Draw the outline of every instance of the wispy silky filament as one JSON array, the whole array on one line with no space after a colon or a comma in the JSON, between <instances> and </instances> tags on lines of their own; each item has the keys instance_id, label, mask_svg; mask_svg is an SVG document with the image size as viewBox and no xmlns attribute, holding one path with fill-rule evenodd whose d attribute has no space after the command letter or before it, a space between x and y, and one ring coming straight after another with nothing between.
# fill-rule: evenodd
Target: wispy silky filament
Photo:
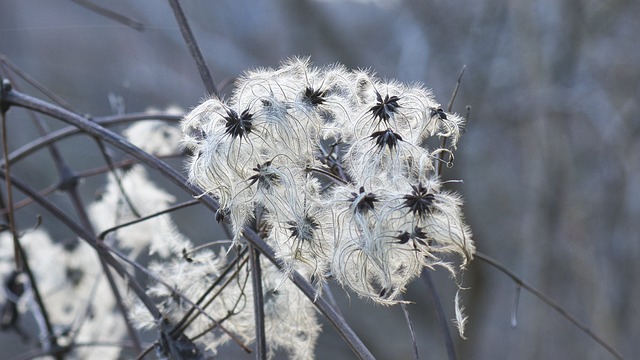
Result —
<instances>
[{"instance_id":1,"label":"wispy silky filament","mask_svg":"<svg viewBox=\"0 0 640 360\"><path fill-rule=\"evenodd\" d=\"M231 222L235 243L242 242L243 228L253 220L256 209L261 209L260 226L270 230L262 234L285 265L285 272L294 270L313 280L318 292L328 279L333 278L346 288L382 304L395 304L409 282L418 276L425 267L443 266L455 275L457 271L447 254L457 254L462 257L461 268L471 259L475 250L470 231L463 219L460 196L441 190L440 180L435 173L436 153L455 149L464 121L459 115L444 112L428 90L421 86L382 81L369 71L350 71L341 66L314 67L305 59L291 59L277 69L261 69L248 72L237 81L235 90L229 99L210 98L194 109L183 121L186 143L194 155L190 163L190 181L201 186L205 192L220 199L224 217ZM437 141L426 141L433 137L447 137L453 149L431 148L425 144L441 144ZM206 135L199 141L189 141L188 135L195 129Z\"/></svg>"}]
</instances>

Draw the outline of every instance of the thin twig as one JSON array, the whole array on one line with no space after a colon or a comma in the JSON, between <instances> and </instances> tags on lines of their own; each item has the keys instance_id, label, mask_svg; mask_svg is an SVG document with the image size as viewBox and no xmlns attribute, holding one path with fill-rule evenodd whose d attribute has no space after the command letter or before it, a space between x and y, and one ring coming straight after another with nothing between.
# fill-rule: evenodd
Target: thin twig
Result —
<instances>
[{"instance_id":1,"label":"thin twig","mask_svg":"<svg viewBox=\"0 0 640 360\"><path fill-rule=\"evenodd\" d=\"M555 310L563 317L568 320L591 338L617 359L624 360L625 357L592 331L584 324L575 317L536 288L526 282L516 274L498 261L483 253L476 251L474 256L500 271L512 279L515 283L543 301L546 305Z\"/></svg>"},{"instance_id":2,"label":"thin twig","mask_svg":"<svg viewBox=\"0 0 640 360\"><path fill-rule=\"evenodd\" d=\"M422 271L422 278L425 283L426 284L434 306L437 320L444 340L449 360L455 360L457 357L453 341L440 299L430 274L428 271ZM452 153L446 149L448 137L442 137L440 144L441 151L438 152L436 159L435 176L440 177L442 173L442 168L444 161L444 154L447 153L452 157ZM466 65L464 65L459 75L449 102L447 108L447 112L451 112L455 100L457 96L466 67Z\"/></svg>"},{"instance_id":3,"label":"thin twig","mask_svg":"<svg viewBox=\"0 0 640 360\"><path fill-rule=\"evenodd\" d=\"M7 200L7 217L10 231L13 240L16 266L16 271L26 273L30 283L34 298L37 304L43 319L45 326L46 334L45 339L51 343L45 345L45 350L50 350L47 348L55 348L58 346L56 337L47 310L43 301L34 275L30 267L26 254L19 241L19 237L14 217L12 183L10 175L10 165L8 162L8 148L6 118L6 111L3 105L0 113L0 117L2 136L2 144L3 156L5 163L3 174L7 174L5 177L5 185ZM10 90L9 84L2 82L2 95L4 96L6 90Z\"/></svg>"},{"instance_id":4,"label":"thin twig","mask_svg":"<svg viewBox=\"0 0 640 360\"><path fill-rule=\"evenodd\" d=\"M250 258L245 257L249 247L245 247L232 262L228 264L224 270L220 275L199 298L195 303L205 310L214 300L231 282L238 274L238 269L246 265ZM200 314L198 311L192 318L191 315L198 309L194 305L175 326L169 334L174 335L184 331ZM220 286L214 294L208 299L206 303L203 303L207 297L219 284ZM237 270L233 273L220 285L220 282L226 278L229 273L233 269Z\"/></svg>"},{"instance_id":5,"label":"thin twig","mask_svg":"<svg viewBox=\"0 0 640 360\"><path fill-rule=\"evenodd\" d=\"M134 344L134 348L139 351L142 348L140 339L129 316L125 305L123 299L107 264L100 254L98 253L102 269L107 278L113 295L128 332ZM78 182L74 181L71 186L64 189L67 192L84 228L91 234L95 234L84 205L80 196L78 189Z\"/></svg>"},{"instance_id":6,"label":"thin twig","mask_svg":"<svg viewBox=\"0 0 640 360\"><path fill-rule=\"evenodd\" d=\"M404 301L404 298L400 294L400 306L408 326L410 334L412 341L412 345L414 353L414 359L419 360L419 355L417 341L414 327L408 311L407 305Z\"/></svg>"},{"instance_id":7,"label":"thin twig","mask_svg":"<svg viewBox=\"0 0 640 360\"><path fill-rule=\"evenodd\" d=\"M139 335L135 329L134 325L130 316L127 308L113 276L110 269L105 261L100 256L100 261L104 272L107 278L109 284L112 290L116 303L117 308L119 309L124 321L128 333L131 338L133 346L134 351L138 352L142 351L142 345ZM75 343L74 346L78 346Z\"/></svg>"},{"instance_id":8,"label":"thin twig","mask_svg":"<svg viewBox=\"0 0 640 360\"><path fill-rule=\"evenodd\" d=\"M23 200L17 201L13 204L13 211L18 210L25 207L34 202L34 200L30 198L24 198ZM44 197L49 195L58 191L58 184L54 184L47 187L39 191L38 194ZM2 204L0 204L0 216L5 216L10 210Z\"/></svg>"},{"instance_id":9,"label":"thin twig","mask_svg":"<svg viewBox=\"0 0 640 360\"><path fill-rule=\"evenodd\" d=\"M369 351L349 326L343 317L336 312L333 308L322 296L316 297L316 291L299 273L294 271L290 276L291 281L312 301L314 301L316 307L334 327L356 355L361 359L375 359ZM244 227L244 236L255 245L261 252L264 255L281 270L283 266L277 258L273 250L252 230L248 227Z\"/></svg>"},{"instance_id":10,"label":"thin twig","mask_svg":"<svg viewBox=\"0 0 640 360\"><path fill-rule=\"evenodd\" d=\"M0 55L0 64L10 70L26 82L31 85L47 97L54 102L72 112L79 113L71 105L59 96L32 77L25 72L20 68L7 59L4 55ZM15 82L7 70L7 78L12 81L15 86Z\"/></svg>"},{"instance_id":11,"label":"thin twig","mask_svg":"<svg viewBox=\"0 0 640 360\"><path fill-rule=\"evenodd\" d=\"M469 123L472 106L470 105L466 105L465 110L466 108L465 121L465 125L462 131L463 135L467 130L467 127Z\"/></svg>"},{"instance_id":12,"label":"thin twig","mask_svg":"<svg viewBox=\"0 0 640 360\"><path fill-rule=\"evenodd\" d=\"M253 247L253 245L249 245L249 250L251 267L253 290L254 316L255 321L256 343L256 360L266 360L267 356L266 347L266 342L264 316L264 296L262 286L262 275L259 256L261 255L258 250Z\"/></svg>"},{"instance_id":13,"label":"thin twig","mask_svg":"<svg viewBox=\"0 0 640 360\"><path fill-rule=\"evenodd\" d=\"M76 174L80 180L81 179L86 178L106 173L111 171L111 168L107 165L94 168L80 171L79 170ZM112 167L117 169L129 167L140 163L139 159L130 158L126 158L112 163ZM184 156L184 153L175 154L171 154L160 156L157 158L162 159L180 158Z\"/></svg>"},{"instance_id":14,"label":"thin twig","mask_svg":"<svg viewBox=\"0 0 640 360\"><path fill-rule=\"evenodd\" d=\"M64 160L53 143L49 143L49 148L54 161L59 171L61 179L60 183L62 188L68 192L80 216L84 228L91 232L91 226L85 213L83 214L84 207L76 190L77 183L75 174L69 169ZM141 351L137 334L133 331L133 327L129 322L124 305L109 270L106 265L100 257L105 272L113 289L115 297L121 310L129 332L131 337L135 342L136 348ZM33 118L40 131L42 136L46 135L45 125L29 110L28 112ZM114 169L100 140L96 139L99 143L100 149L105 157L109 168ZM5 152L4 163L9 167L9 162ZM7 213L14 214L10 206ZM46 310L44 313L46 320ZM11 199L10 204L14 203ZM44 322L48 323L48 320Z\"/></svg>"},{"instance_id":15,"label":"thin twig","mask_svg":"<svg viewBox=\"0 0 640 360\"><path fill-rule=\"evenodd\" d=\"M114 166L111 157L107 153L107 151L102 141L98 138L94 137L95 140L106 164L109 168L111 173L122 196L134 217L139 218L143 217L141 215L133 204L124 188L120 174L116 170Z\"/></svg>"},{"instance_id":16,"label":"thin twig","mask_svg":"<svg viewBox=\"0 0 640 360\"><path fill-rule=\"evenodd\" d=\"M444 339L446 349L447 349L448 360L454 360L457 358L453 341L440 299L428 269L423 271L421 277L426 285L434 306L437 320L440 328L440 331Z\"/></svg>"},{"instance_id":17,"label":"thin twig","mask_svg":"<svg viewBox=\"0 0 640 360\"><path fill-rule=\"evenodd\" d=\"M105 173L111 170L109 166L105 165L102 166L77 172L76 175L78 179L82 179L93 176ZM42 189L38 192L41 196L45 197L59 190L60 188L59 184L54 184ZM120 168L139 163L138 159L125 159L113 163L113 167ZM25 207L34 202L34 200L30 198L25 198L14 203L14 211ZM162 156L159 159L179 157L184 156L181 154L174 154L170 155ZM5 215L9 210L0 205L0 216ZM141 221L138 218L136 222ZM194 204L197 203L194 199Z\"/></svg>"},{"instance_id":18,"label":"thin twig","mask_svg":"<svg viewBox=\"0 0 640 360\"><path fill-rule=\"evenodd\" d=\"M60 107L15 91L10 91L3 94L2 102L5 103L34 110L65 122L80 129L91 136L98 138L125 152L151 168L156 170L181 189L194 196L199 196L203 194L202 190L193 185L188 184L185 177L156 157L139 149L121 136L95 122L68 111ZM215 199L202 196L200 201L215 212L219 206Z\"/></svg>"},{"instance_id":19,"label":"thin twig","mask_svg":"<svg viewBox=\"0 0 640 360\"><path fill-rule=\"evenodd\" d=\"M206 328L201 331L197 334L193 335L192 339L195 340L202 337L203 336L215 329L218 325L214 324ZM226 316L222 317L219 321L220 325L221 324L235 315L237 315L238 314L232 311L229 311ZM236 305L237 307L237 302L234 306L234 310ZM251 351L246 352L251 354Z\"/></svg>"},{"instance_id":20,"label":"thin twig","mask_svg":"<svg viewBox=\"0 0 640 360\"><path fill-rule=\"evenodd\" d=\"M45 198L41 196L34 190L30 187L14 177L10 177L11 185L35 200L35 202L41 206L59 220L80 238L88 244L98 251L98 255L104 259L123 279L125 279L130 287L140 299L151 314L154 319L160 319L162 315L142 287L113 256L107 252L105 248L101 246L89 232L73 220L57 206ZM0 177L5 178L9 178L1 168L0 171Z\"/></svg>"},{"instance_id":21,"label":"thin twig","mask_svg":"<svg viewBox=\"0 0 640 360\"><path fill-rule=\"evenodd\" d=\"M190 27L187 19L178 0L168 0L173 11L183 37L191 55L195 61L203 83L209 95L214 95L218 96L218 90L201 51Z\"/></svg>"},{"instance_id":22,"label":"thin twig","mask_svg":"<svg viewBox=\"0 0 640 360\"><path fill-rule=\"evenodd\" d=\"M310 167L306 170L315 172L324 175L334 182L340 183L344 185L349 183L345 180L334 174L323 169L318 168L314 167Z\"/></svg>"},{"instance_id":23,"label":"thin twig","mask_svg":"<svg viewBox=\"0 0 640 360\"><path fill-rule=\"evenodd\" d=\"M141 360L147 355L152 352L158 343L159 342L155 341L151 344L136 356L135 360Z\"/></svg>"},{"instance_id":24,"label":"thin twig","mask_svg":"<svg viewBox=\"0 0 640 360\"><path fill-rule=\"evenodd\" d=\"M215 213L219 208L219 203L209 195L205 195L203 190L188 183L182 175L162 161L136 147L115 133L91 121L56 106L14 91L3 94L2 101L12 105L33 109L68 123L81 129L92 136L96 136L104 141L136 158L151 168L155 169L179 188L187 193L198 197L201 203L211 211ZM316 308L324 315L358 357L362 359L373 359L373 356L342 317L333 308L326 300L321 297L316 298L316 290L298 273L294 271L291 275L291 280L311 301L315 301ZM280 268L282 268L272 249L252 229L244 229L245 237L257 247L269 260Z\"/></svg>"},{"instance_id":25,"label":"thin twig","mask_svg":"<svg viewBox=\"0 0 640 360\"><path fill-rule=\"evenodd\" d=\"M447 112L451 112L455 99L456 99L466 67L464 64L463 67L459 75L447 108ZM435 173L436 176L440 176L442 172L442 167L444 160L444 152L439 152L437 156L436 166ZM442 137L441 140L440 147L443 149L446 149L447 137Z\"/></svg>"},{"instance_id":26,"label":"thin twig","mask_svg":"<svg viewBox=\"0 0 640 360\"><path fill-rule=\"evenodd\" d=\"M126 255L102 242L101 246L117 256L118 257L125 262L131 265L153 280L161 284L188 304L196 308L198 312L205 316L207 319L213 323L242 348L249 352L250 350L242 341L239 336L222 326L219 321L210 316L205 310L192 301L180 291L173 287L156 275L136 262L128 258ZM180 335L173 335L172 338L176 338Z\"/></svg>"},{"instance_id":27,"label":"thin twig","mask_svg":"<svg viewBox=\"0 0 640 360\"><path fill-rule=\"evenodd\" d=\"M87 0L70 0L75 3L95 13L120 23L124 25L132 28L138 31L144 31L145 27L143 23L137 20L127 16L121 14L93 3Z\"/></svg>"},{"instance_id":28,"label":"thin twig","mask_svg":"<svg viewBox=\"0 0 640 360\"><path fill-rule=\"evenodd\" d=\"M173 212L177 210L189 207L201 203L197 200L191 200L169 207L165 209L134 220L116 225L103 231L98 235L98 239L103 240L106 236L108 234L121 228L133 225L150 219L164 214Z\"/></svg>"},{"instance_id":29,"label":"thin twig","mask_svg":"<svg viewBox=\"0 0 640 360\"><path fill-rule=\"evenodd\" d=\"M18 161L35 152L45 147L49 144L83 132L81 129L71 126L67 126L40 137L32 141L13 151L9 156L9 161L14 162ZM94 118L92 121L102 126L107 127L139 121L152 119L172 122L180 120L180 116L142 113L132 113L130 114ZM3 161L0 165L1 167L4 163Z\"/></svg>"},{"instance_id":30,"label":"thin twig","mask_svg":"<svg viewBox=\"0 0 640 360\"><path fill-rule=\"evenodd\" d=\"M75 172L71 169L58 149L55 143L49 143L48 148L49 152L58 172L59 180L57 188L67 193L75 209L84 228L89 232L93 234L93 229L78 189L79 179ZM119 291L105 262L101 259L102 268L109 281L110 286L118 307L121 311L121 315L131 338L137 351L141 348L141 343L137 333L127 314L126 309ZM33 123L41 136L46 136L48 132L47 124L39 118L33 110L27 110L28 115L32 118ZM62 100L56 96L50 91L23 72L22 77L31 83L38 85L40 90L44 93L49 95L49 97L65 104ZM8 158L5 158L5 162L8 166ZM19 69L14 66L14 72ZM12 65L8 61L7 64Z\"/></svg>"},{"instance_id":31,"label":"thin twig","mask_svg":"<svg viewBox=\"0 0 640 360\"><path fill-rule=\"evenodd\" d=\"M453 107L454 102L457 96L461 83L464 73L466 69L466 65L463 65L462 69L458 77L455 88L454 89L451 97L447 107L447 112L451 112Z\"/></svg>"}]
</instances>

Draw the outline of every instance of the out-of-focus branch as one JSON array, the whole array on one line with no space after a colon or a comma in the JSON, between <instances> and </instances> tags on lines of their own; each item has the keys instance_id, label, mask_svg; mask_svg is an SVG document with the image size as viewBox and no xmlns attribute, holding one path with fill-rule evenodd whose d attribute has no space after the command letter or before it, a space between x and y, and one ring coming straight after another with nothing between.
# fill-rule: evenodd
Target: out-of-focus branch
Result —
<instances>
[{"instance_id":1,"label":"out-of-focus branch","mask_svg":"<svg viewBox=\"0 0 640 360\"><path fill-rule=\"evenodd\" d=\"M96 137L129 154L151 168L156 170L183 191L191 195L198 196L199 201L214 213L219 209L219 202L207 195L203 195L204 191L193 185L188 184L184 176L154 156L141 150L120 136L94 122L54 105L14 91L3 92L0 101L0 106L9 105L28 108L56 118L79 128L88 134ZM316 291L298 272L292 272L291 280L309 299L313 301L316 307L334 327L356 355L361 359L374 359L374 357L350 327L342 316L322 297L316 297ZM281 269L282 266L275 256L274 250L251 229L247 227L244 231L245 237L264 255L273 263ZM58 210L60 218L65 218L64 224L74 227L73 231L78 231L83 234L85 239L88 235L63 213ZM108 259L116 264L109 263L116 271L126 273L123 267L109 254ZM98 249L103 252L108 252L103 247L98 245ZM159 314L158 309L152 304L155 311L152 315ZM39 203L43 204L47 199L39 199ZM148 298L142 289L139 289L145 298ZM95 240L90 238L90 243L95 243ZM39 196L32 191L33 196ZM54 205L49 204L49 209Z\"/></svg>"},{"instance_id":2,"label":"out-of-focus branch","mask_svg":"<svg viewBox=\"0 0 640 360\"><path fill-rule=\"evenodd\" d=\"M414 355L414 360L419 360L419 355L417 341L414 327L408 310L407 305L404 301L404 299L401 294L399 299L403 301L399 304L400 306L406 321L411 336Z\"/></svg>"},{"instance_id":3,"label":"out-of-focus branch","mask_svg":"<svg viewBox=\"0 0 640 360\"><path fill-rule=\"evenodd\" d=\"M127 280L128 284L140 299L155 319L161 319L162 315L153 302L147 295L143 288L140 285L116 259L85 229L67 215L67 214L54 204L39 194L21 181L13 177L8 177L4 170L0 169L0 176L4 179L8 178L14 187L28 196L34 199L34 201L54 216L66 226L80 238L85 241L97 251L99 256L123 278Z\"/></svg>"},{"instance_id":4,"label":"out-of-focus branch","mask_svg":"<svg viewBox=\"0 0 640 360\"><path fill-rule=\"evenodd\" d=\"M443 337L447 351L448 359L453 360L457 358L453 341L444 312L441 301L434 284L429 271L423 271L421 277L424 282L431 297L440 331Z\"/></svg>"},{"instance_id":5,"label":"out-of-focus branch","mask_svg":"<svg viewBox=\"0 0 640 360\"><path fill-rule=\"evenodd\" d=\"M24 158L40 149L49 145L49 144L83 132L81 129L72 126L68 126L55 131L51 132L32 141L15 150L9 154L9 161L14 162L18 161ZM161 114L137 113L100 117L90 120L104 127L116 126L122 124L144 120L158 120L175 122L180 120L180 116ZM1 159L0 167L4 165L4 160Z\"/></svg>"},{"instance_id":6,"label":"out-of-focus branch","mask_svg":"<svg viewBox=\"0 0 640 360\"><path fill-rule=\"evenodd\" d=\"M190 53L194 59L204 85L209 95L218 95L219 93L208 66L201 51L190 27L187 19L178 0L168 0L173 11L180 28L180 30Z\"/></svg>"},{"instance_id":7,"label":"out-of-focus branch","mask_svg":"<svg viewBox=\"0 0 640 360\"><path fill-rule=\"evenodd\" d=\"M127 16L121 14L86 0L70 0L75 3L95 13L115 21L132 28L138 31L144 31L144 24L137 20Z\"/></svg>"},{"instance_id":8,"label":"out-of-focus branch","mask_svg":"<svg viewBox=\"0 0 640 360\"><path fill-rule=\"evenodd\" d=\"M39 288L34 275L32 271L26 254L20 243L18 232L15 221L13 205L13 185L10 176L5 176L5 188L7 199L7 211L6 216L13 242L16 266L17 272L26 274L29 280L30 287L44 324L44 340L45 342L44 349L48 351L58 347L57 340L45 305L42 299ZM8 141L6 121L6 116L9 106L0 102L0 109L3 159L5 160L5 165L2 173L10 174L10 165L7 160L8 158ZM6 93L11 91L11 84L2 79L0 94L4 95Z\"/></svg>"},{"instance_id":9,"label":"out-of-focus branch","mask_svg":"<svg viewBox=\"0 0 640 360\"><path fill-rule=\"evenodd\" d=\"M566 310L536 288L526 282L516 274L505 266L500 263L496 260L485 254L477 251L474 256L500 271L509 277L519 286L523 288L541 300L547 305L556 311L599 344L607 351L617 359L623 360L626 358L604 340L597 335L584 324Z\"/></svg>"}]
</instances>

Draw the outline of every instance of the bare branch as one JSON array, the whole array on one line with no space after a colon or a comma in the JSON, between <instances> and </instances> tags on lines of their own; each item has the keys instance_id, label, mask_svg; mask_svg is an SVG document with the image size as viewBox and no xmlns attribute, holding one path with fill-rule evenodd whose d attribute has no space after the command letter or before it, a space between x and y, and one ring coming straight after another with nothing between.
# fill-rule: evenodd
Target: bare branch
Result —
<instances>
[{"instance_id":1,"label":"bare branch","mask_svg":"<svg viewBox=\"0 0 640 360\"><path fill-rule=\"evenodd\" d=\"M434 306L437 320L440 328L440 331L443 337L447 351L448 359L453 360L457 358L452 336L451 336L445 314L438 294L429 271L425 269L422 273L421 277L426 285Z\"/></svg>"},{"instance_id":2,"label":"bare branch","mask_svg":"<svg viewBox=\"0 0 640 360\"><path fill-rule=\"evenodd\" d=\"M157 308L140 285L117 260L102 247L89 232L73 220L58 207L40 195L34 190L16 178L12 177L10 179L13 186L20 191L24 193L49 212L59 220L79 237L85 241L97 251L99 256L123 278L127 280L128 284L140 299L156 320L163 317ZM5 179L9 178L4 171L0 169L0 177Z\"/></svg>"},{"instance_id":3,"label":"bare branch","mask_svg":"<svg viewBox=\"0 0 640 360\"><path fill-rule=\"evenodd\" d=\"M566 310L540 291L531 285L530 285L508 268L486 254L477 251L474 256L500 271L509 277L519 286L523 288L541 300L547 305L558 312L561 316L565 318L603 347L607 351L617 359L622 360L626 358L604 340L597 335L584 324Z\"/></svg>"},{"instance_id":4,"label":"bare branch","mask_svg":"<svg viewBox=\"0 0 640 360\"><path fill-rule=\"evenodd\" d=\"M70 0L75 3L95 13L105 17L111 19L124 25L132 28L138 31L144 31L145 27L143 23L137 20L127 16L121 14L86 0Z\"/></svg>"},{"instance_id":5,"label":"bare branch","mask_svg":"<svg viewBox=\"0 0 640 360\"><path fill-rule=\"evenodd\" d=\"M403 302L400 302L400 306L406 321L411 337L412 341L412 345L414 353L414 359L417 360L419 359L419 355L417 342L416 337L415 330L408 311L407 305L404 301L404 300L401 294L400 298Z\"/></svg>"},{"instance_id":6,"label":"bare branch","mask_svg":"<svg viewBox=\"0 0 640 360\"><path fill-rule=\"evenodd\" d=\"M180 30L191 55L194 59L204 85L209 95L219 95L218 90L201 51L190 27L187 19L178 0L169 0L169 2L173 11L180 28Z\"/></svg>"},{"instance_id":7,"label":"bare branch","mask_svg":"<svg viewBox=\"0 0 640 360\"><path fill-rule=\"evenodd\" d=\"M36 302L43 319L46 333L45 340L45 351L57 347L57 340L45 305L43 301L34 275L30 267L27 256L19 241L18 231L15 222L15 216L13 208L13 192L12 190L13 184L10 177L10 165L7 160L8 156L8 141L6 121L6 111L4 105L0 114L1 120L2 142L3 157L5 161L5 165L2 173L8 175L4 177L5 179L5 187L7 199L7 211L6 215L9 225L10 232L13 239L16 269L19 273L23 272L27 275ZM2 94L4 95L6 90L10 90L9 84L3 82L2 87Z\"/></svg>"},{"instance_id":8,"label":"bare branch","mask_svg":"<svg viewBox=\"0 0 640 360\"><path fill-rule=\"evenodd\" d=\"M186 179L175 170L155 157L139 149L118 135L94 122L88 120L59 107L14 91L10 91L3 94L0 104L6 103L12 105L29 108L56 118L78 127L92 136L96 136L115 147L131 155L152 168L157 170L164 176L185 192L192 195L197 195L200 202L213 212L218 211L219 205L217 201L204 193L201 189L187 183ZM374 359L372 355L342 317L338 314L328 302L321 297L316 298L316 293L312 286L297 272L292 272L291 279L294 283L310 300L315 301L315 305L334 327L360 359ZM280 268L282 268L272 249L250 228L246 228L244 232L247 239L261 251L269 260Z\"/></svg>"},{"instance_id":9,"label":"bare branch","mask_svg":"<svg viewBox=\"0 0 640 360\"><path fill-rule=\"evenodd\" d=\"M264 297L262 285L262 275L259 256L261 254L250 244L249 249L252 276L253 292L254 313L256 337L256 360L264 360L267 358L266 345L264 315Z\"/></svg>"},{"instance_id":10,"label":"bare branch","mask_svg":"<svg viewBox=\"0 0 640 360\"><path fill-rule=\"evenodd\" d=\"M466 67L466 65L464 65L459 75L448 105L447 110L449 112L451 112L452 108L460 86ZM442 167L444 162L444 158L445 152L439 152L437 156L436 166L436 170L435 172L436 176L440 176L442 172ZM441 148L444 149L446 148L447 139L446 137L442 137L440 145ZM451 156L451 153L448 154Z\"/></svg>"}]
</instances>

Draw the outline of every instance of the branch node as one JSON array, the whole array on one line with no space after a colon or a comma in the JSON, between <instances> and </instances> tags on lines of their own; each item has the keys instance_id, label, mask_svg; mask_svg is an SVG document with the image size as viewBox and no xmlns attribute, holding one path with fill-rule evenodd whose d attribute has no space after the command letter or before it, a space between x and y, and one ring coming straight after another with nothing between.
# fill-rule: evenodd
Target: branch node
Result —
<instances>
[{"instance_id":1,"label":"branch node","mask_svg":"<svg viewBox=\"0 0 640 360\"><path fill-rule=\"evenodd\" d=\"M5 113L7 112L11 105L10 103L6 102L5 101L5 95L10 92L12 91L12 86L11 82L7 79L5 78L1 78L2 80L1 88L0 93L0 112Z\"/></svg>"}]
</instances>

